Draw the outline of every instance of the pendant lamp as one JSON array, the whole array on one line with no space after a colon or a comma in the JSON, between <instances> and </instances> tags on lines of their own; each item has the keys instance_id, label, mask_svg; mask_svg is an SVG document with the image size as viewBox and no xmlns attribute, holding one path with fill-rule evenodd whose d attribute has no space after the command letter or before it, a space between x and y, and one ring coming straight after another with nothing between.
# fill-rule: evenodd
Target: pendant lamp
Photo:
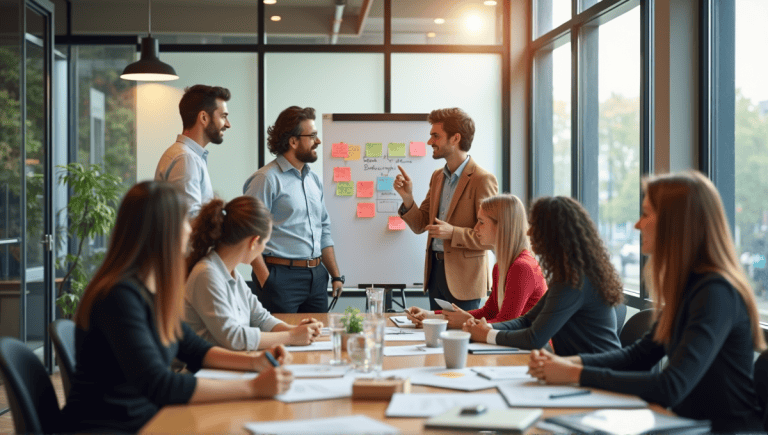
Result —
<instances>
[{"instance_id":1,"label":"pendant lamp","mask_svg":"<svg viewBox=\"0 0 768 435\"><path fill-rule=\"evenodd\" d=\"M120 77L125 80L146 81L165 81L176 80L179 78L173 67L160 61L158 57L159 43L156 39L151 37L151 0L148 0L149 23L148 36L142 39L141 44L141 54L139 60L125 67Z\"/></svg>"}]
</instances>

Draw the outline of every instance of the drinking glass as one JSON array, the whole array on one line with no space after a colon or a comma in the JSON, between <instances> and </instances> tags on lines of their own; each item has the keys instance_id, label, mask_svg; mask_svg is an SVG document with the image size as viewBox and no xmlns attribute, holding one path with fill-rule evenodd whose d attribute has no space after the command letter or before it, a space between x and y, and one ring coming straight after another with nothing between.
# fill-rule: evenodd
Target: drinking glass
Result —
<instances>
[{"instance_id":1,"label":"drinking glass","mask_svg":"<svg viewBox=\"0 0 768 435\"><path fill-rule=\"evenodd\" d=\"M369 357L370 370L375 371L376 377L380 377L383 364L383 351L386 320L381 317L372 316L368 319L364 320L363 325L363 333L366 339L366 345L370 348Z\"/></svg>"},{"instance_id":2,"label":"drinking glass","mask_svg":"<svg viewBox=\"0 0 768 435\"><path fill-rule=\"evenodd\" d=\"M333 358L330 363L332 365L340 365L344 364L344 360L342 358L342 336L345 330L343 322L342 323L343 313L328 313L328 325L330 332L333 351Z\"/></svg>"},{"instance_id":3,"label":"drinking glass","mask_svg":"<svg viewBox=\"0 0 768 435\"><path fill-rule=\"evenodd\" d=\"M371 287L366 289L366 295L368 303L368 313L379 316L382 316L384 312L384 288L377 288Z\"/></svg>"}]
</instances>

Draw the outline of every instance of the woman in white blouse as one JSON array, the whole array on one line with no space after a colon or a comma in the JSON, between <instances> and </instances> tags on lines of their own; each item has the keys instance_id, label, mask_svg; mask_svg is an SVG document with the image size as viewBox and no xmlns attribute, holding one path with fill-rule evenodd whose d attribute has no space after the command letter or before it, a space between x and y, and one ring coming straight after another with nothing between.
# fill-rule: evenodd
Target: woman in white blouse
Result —
<instances>
[{"instance_id":1,"label":"woman in white blouse","mask_svg":"<svg viewBox=\"0 0 768 435\"><path fill-rule=\"evenodd\" d=\"M198 335L215 344L233 350L249 350L264 349L276 344L309 345L319 334L323 324L312 318L303 319L298 325L289 325L273 317L262 305L251 291L235 267L239 264L249 264L263 251L272 231L271 214L261 201L250 196L241 196L225 204L223 200L217 198L204 205L192 223L191 252L188 258L188 276L186 284L185 309L185 320Z\"/></svg>"}]
</instances>

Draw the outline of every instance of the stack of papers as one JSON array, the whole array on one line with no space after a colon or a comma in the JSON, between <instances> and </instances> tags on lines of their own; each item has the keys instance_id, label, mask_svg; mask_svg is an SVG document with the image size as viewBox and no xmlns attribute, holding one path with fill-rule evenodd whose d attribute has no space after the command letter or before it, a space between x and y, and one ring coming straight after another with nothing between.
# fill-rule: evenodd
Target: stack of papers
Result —
<instances>
[{"instance_id":1,"label":"stack of papers","mask_svg":"<svg viewBox=\"0 0 768 435\"><path fill-rule=\"evenodd\" d=\"M395 393L391 399L385 415L389 417L426 418L441 414L455 407L461 407L482 404L489 409L507 409L507 405L499 394L495 393L486 394L482 393L413 393L409 394Z\"/></svg>"},{"instance_id":2,"label":"stack of papers","mask_svg":"<svg viewBox=\"0 0 768 435\"><path fill-rule=\"evenodd\" d=\"M275 399L285 403L289 403L310 401L334 399L352 396L352 385L354 378L349 378L319 379L297 379L293 381L289 390L285 393L275 396Z\"/></svg>"},{"instance_id":3,"label":"stack of papers","mask_svg":"<svg viewBox=\"0 0 768 435\"><path fill-rule=\"evenodd\" d=\"M361 435L388 435L399 434L399 429L362 415L319 419L293 420L247 423L244 428L256 435L264 434L285 435L289 434L304 435L308 434L319 435L334 435L338 434Z\"/></svg>"}]
</instances>

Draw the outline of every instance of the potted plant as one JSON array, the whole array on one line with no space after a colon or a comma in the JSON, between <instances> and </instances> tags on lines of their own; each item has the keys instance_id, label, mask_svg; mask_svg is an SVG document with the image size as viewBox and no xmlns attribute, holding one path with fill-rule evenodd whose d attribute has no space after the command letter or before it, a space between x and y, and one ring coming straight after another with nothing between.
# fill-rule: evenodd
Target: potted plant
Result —
<instances>
[{"instance_id":1,"label":"potted plant","mask_svg":"<svg viewBox=\"0 0 768 435\"><path fill-rule=\"evenodd\" d=\"M362 334L363 330L363 324L364 316L361 314L359 309L352 307L347 307L344 312L344 316L342 318L342 322L345 330L342 336L342 349L346 350L348 338L354 335Z\"/></svg>"},{"instance_id":2,"label":"potted plant","mask_svg":"<svg viewBox=\"0 0 768 435\"><path fill-rule=\"evenodd\" d=\"M59 286L56 302L66 317L71 318L74 314L81 297L92 274L103 258L103 252L94 252L86 246L86 242L100 236L107 236L112 230L116 214L115 208L120 198L122 187L120 177L104 172L101 166L94 164L87 166L80 163L71 163L66 166L57 166L61 170L58 183L67 185L70 189L69 204L58 213L66 212L69 219L69 227L60 229L60 239L68 235L72 241L77 241L77 249L75 254L69 254L58 259L57 266L60 270L67 270Z\"/></svg>"}]
</instances>

